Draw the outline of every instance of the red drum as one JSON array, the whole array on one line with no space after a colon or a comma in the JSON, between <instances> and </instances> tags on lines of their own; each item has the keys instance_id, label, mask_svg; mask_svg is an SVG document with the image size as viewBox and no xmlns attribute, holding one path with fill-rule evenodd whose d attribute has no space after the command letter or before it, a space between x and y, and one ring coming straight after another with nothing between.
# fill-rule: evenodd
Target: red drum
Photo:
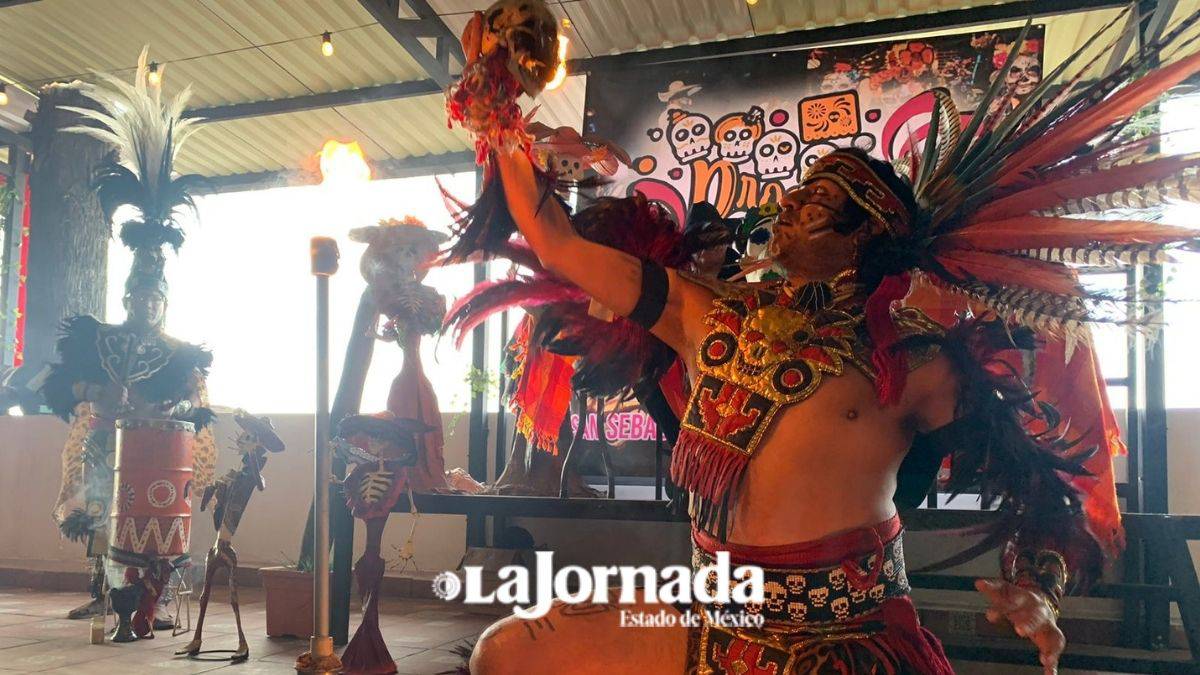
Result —
<instances>
[{"instance_id":1,"label":"red drum","mask_svg":"<svg viewBox=\"0 0 1200 675\"><path fill-rule=\"evenodd\" d=\"M120 419L116 423L116 466L110 531L110 556L114 561L131 566L147 567L155 558L182 559L188 555L190 538L194 424L174 420Z\"/></svg>"}]
</instances>

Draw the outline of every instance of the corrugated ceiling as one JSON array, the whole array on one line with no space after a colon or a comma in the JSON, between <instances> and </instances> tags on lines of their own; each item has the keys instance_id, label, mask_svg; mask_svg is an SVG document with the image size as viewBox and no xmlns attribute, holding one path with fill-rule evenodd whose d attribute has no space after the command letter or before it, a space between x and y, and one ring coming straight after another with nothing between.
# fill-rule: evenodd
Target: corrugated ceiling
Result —
<instances>
[{"instance_id":1,"label":"corrugated ceiling","mask_svg":"<svg viewBox=\"0 0 1200 675\"><path fill-rule=\"evenodd\" d=\"M35 89L46 82L83 77L93 70L129 73L141 45L150 44L153 59L163 63L168 94L190 81L194 89L193 108L282 98L424 79L426 74L356 0L41 0L0 9L0 78ZM751 7L743 0L551 0L554 15L570 21L573 57L594 56L799 30L1000 3L990 0L760 0ZM213 176L302 168L328 138L356 139L372 159L417 157L469 150L470 140L463 133L446 129L440 94L207 124L180 156L179 169ZM1051 18L1047 23L1047 69L1072 52L1117 12L1109 10ZM579 76L541 97L538 119L552 125L581 124L586 77ZM453 33L459 32L474 10L486 7L491 0L428 0ZM334 32L335 56L327 59L320 54L320 32ZM1183 0L1176 11L1177 17L1198 11L1200 0Z\"/></svg>"}]
</instances>

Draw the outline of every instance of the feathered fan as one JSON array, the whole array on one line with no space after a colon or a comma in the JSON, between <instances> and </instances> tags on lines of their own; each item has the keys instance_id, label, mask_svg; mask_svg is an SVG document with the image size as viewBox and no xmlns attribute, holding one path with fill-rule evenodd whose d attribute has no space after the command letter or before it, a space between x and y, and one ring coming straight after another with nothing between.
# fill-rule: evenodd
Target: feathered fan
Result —
<instances>
[{"instance_id":1,"label":"feathered fan","mask_svg":"<svg viewBox=\"0 0 1200 675\"><path fill-rule=\"evenodd\" d=\"M192 91L189 85L167 103L162 100L161 84L149 82L148 47L143 47L133 81L129 83L109 74L96 73L99 83L82 85L81 93L96 103L98 108L62 107L98 124L69 127L65 130L89 135L115 147L119 158L100 166L96 176L96 189L105 213L110 218L121 205L132 205L140 213L122 223L120 234L123 243L134 251L159 249L167 243L177 250L184 242L184 233L174 221L179 207L195 208L190 191L203 183L201 175L174 175L174 161L181 146L197 129L198 118L181 116Z\"/></svg>"}]
</instances>

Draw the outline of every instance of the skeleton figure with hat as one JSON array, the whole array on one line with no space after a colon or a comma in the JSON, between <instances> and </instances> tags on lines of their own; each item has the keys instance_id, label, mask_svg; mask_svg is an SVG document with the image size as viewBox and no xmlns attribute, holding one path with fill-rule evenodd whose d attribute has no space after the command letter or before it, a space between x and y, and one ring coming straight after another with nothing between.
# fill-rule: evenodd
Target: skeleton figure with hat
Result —
<instances>
[{"instance_id":1,"label":"skeleton figure with hat","mask_svg":"<svg viewBox=\"0 0 1200 675\"><path fill-rule=\"evenodd\" d=\"M641 198L602 200L572 216L544 197L550 187L520 148L494 147L490 160L503 187L505 215L487 202L460 213L464 234L511 221L527 243L464 236L455 245L536 265L552 280L612 309L626 328L641 327L647 349L622 353L622 371L657 367L659 350L680 355L692 385L671 462L672 480L688 493L695 564L704 565L726 550L734 563L763 566L768 593L764 602L725 608L763 617L762 628L729 628L704 619L699 626L638 631L635 637L620 627L618 611L551 611L554 634L539 633L536 651L525 642L535 631L513 616L489 628L477 643L470 667L477 672L641 672L652 664L661 672L952 672L939 642L920 624L910 598L897 511L926 494L943 456L952 457L951 493L975 492L998 513L987 536L953 561L1000 549L1001 578L977 582L995 620L1006 619L1035 646L1048 673L1053 671L1066 642L1057 625L1058 604L1066 589L1096 580L1113 537L1089 519L1091 502L1112 496L1078 487L1094 448L1079 445L1070 428L1089 428L1101 420L1075 419L1068 428L1054 408L1038 403L1004 356L1015 349L1037 350L1036 336L1077 336L1095 321L1147 328L1151 313L1111 311L1131 298L1099 293L1080 284L1076 267L1162 260L1172 248L1194 246L1198 231L1161 222L1161 205L1171 199L1195 200L1199 156L1162 156L1155 139L1131 135L1128 120L1170 88L1200 70L1200 58L1189 35L1200 17L1194 14L1129 54L1110 75L1088 82L1083 76L1090 66L1072 55L1010 110L989 104L1020 84L997 78L967 123L943 89L926 92L934 104L928 136L893 166L853 149L835 150L814 163L774 217L767 254L785 278L756 284L726 284L678 270L662 248L623 246L666 218ZM917 284L957 295L980 312L946 327L901 302ZM609 332L579 335L580 351L611 349ZM1123 46L1118 17L1088 43ZM469 58L486 25L477 17L463 35ZM1008 54L1005 70L1018 58L1025 32ZM604 232L607 242L587 235L591 226Z\"/></svg>"},{"instance_id":2,"label":"skeleton figure with hat","mask_svg":"<svg viewBox=\"0 0 1200 675\"><path fill-rule=\"evenodd\" d=\"M204 585L200 599L200 611L193 637L187 646L175 654L194 656L202 655L202 633L215 575L220 570L225 570L228 576L230 598L238 633L238 647L230 653L229 661L240 662L249 658L249 648L242 628L236 581L238 558L232 542L250 499L256 491L265 491L266 482L262 474L268 459L268 453L280 453L286 448L268 417L257 417L240 410L233 417L240 429L235 442L235 448L241 457L241 468L229 470L226 475L204 489L200 507L203 512L211 503L214 526L217 531L217 539L207 553Z\"/></svg>"},{"instance_id":3,"label":"skeleton figure with hat","mask_svg":"<svg viewBox=\"0 0 1200 675\"><path fill-rule=\"evenodd\" d=\"M162 327L167 306L164 245L177 250L185 238L175 219L180 209L194 206L190 194L200 177L174 175L172 162L180 146L195 129L194 120L181 118L191 88L186 88L172 101L163 101L160 84L148 81L147 50L142 51L133 84L99 73L100 83L82 86L84 95L96 102L98 107L74 109L93 124L67 130L92 135L115 146L116 158L98 169L96 187L102 206L110 217L123 205L134 209L120 227L120 240L133 251L134 259L124 290L125 322L107 325L88 315L66 318L57 347L59 360L40 389L50 408L73 425L63 452L63 481L54 514L65 537L85 543L94 563L93 602L71 612L71 618L82 618L102 612L103 564L107 541L106 530L113 495L114 423L119 416L191 422L198 430L193 447L195 489L211 483L216 451L208 425L213 415L206 401L205 376L212 359L208 350L165 335ZM166 581L147 577L138 585L146 587L137 623L138 633L151 635L154 603Z\"/></svg>"},{"instance_id":4,"label":"skeleton figure with hat","mask_svg":"<svg viewBox=\"0 0 1200 675\"><path fill-rule=\"evenodd\" d=\"M364 519L366 526L366 543L364 553L355 563L354 571L363 607L363 619L341 657L344 673L356 675L386 675L397 671L380 632L378 617L380 586L385 569L385 562L381 554L381 539L390 512L401 496L412 493L415 487L410 478L419 461L418 438L432 430L420 420L401 418L389 411L370 415L350 415L338 424L335 449L352 469L342 487L353 516Z\"/></svg>"}]
</instances>

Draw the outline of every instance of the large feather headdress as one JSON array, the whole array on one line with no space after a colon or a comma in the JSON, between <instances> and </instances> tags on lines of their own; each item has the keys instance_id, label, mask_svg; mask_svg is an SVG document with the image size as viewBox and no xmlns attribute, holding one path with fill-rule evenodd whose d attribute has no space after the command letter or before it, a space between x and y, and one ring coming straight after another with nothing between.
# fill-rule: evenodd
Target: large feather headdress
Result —
<instances>
[{"instance_id":1,"label":"large feather headdress","mask_svg":"<svg viewBox=\"0 0 1200 675\"><path fill-rule=\"evenodd\" d=\"M190 84L169 101L162 100L161 77L155 82L149 78L148 47L143 47L132 84L107 73L95 73L98 83L81 85L81 94L97 104L96 108L62 106L97 124L70 127L65 130L89 135L116 147L117 159L101 165L96 174L96 190L106 215L111 218L119 207L130 204L137 212L120 225L121 241L135 253L135 260L127 286L143 281L162 280L162 246L168 244L177 251L184 241L184 233L175 220L181 208L195 208L191 193L204 179L197 175L175 175L174 162L181 145L200 127L194 126L198 118L183 118L182 113L191 93Z\"/></svg>"},{"instance_id":2,"label":"large feather headdress","mask_svg":"<svg viewBox=\"0 0 1200 675\"><path fill-rule=\"evenodd\" d=\"M1170 249L1194 245L1200 230L1160 223L1161 207L1174 199L1196 200L1200 194L1200 155L1162 155L1158 150L1159 137L1132 134L1131 121L1159 96L1200 69L1200 53L1184 54L1197 36L1184 37L1200 20L1200 14L1189 16L1158 40L1147 42L1110 73L1086 85L1083 80L1099 59L1124 42L1110 31L1125 14L1120 15L1047 76L1029 96L1010 109L1004 103L1014 99L1014 84L998 76L966 124L946 90L938 88L922 94L932 115L924 142L909 143L908 152L894 166L911 183L917 206L908 231L892 238L864 264L885 266L874 274L876 279L913 270L936 285L964 295L1009 319L1038 331L1070 335L1094 321L1140 326L1155 320L1148 313L1111 311L1132 298L1089 290L1079 282L1078 273L1087 268L1168 260ZM1106 38L1112 43L1088 63L1078 63L1081 54L1095 42ZM1029 29L1028 23L1016 40L1001 73L1011 68ZM1138 30L1136 20L1124 30Z\"/></svg>"}]
</instances>

